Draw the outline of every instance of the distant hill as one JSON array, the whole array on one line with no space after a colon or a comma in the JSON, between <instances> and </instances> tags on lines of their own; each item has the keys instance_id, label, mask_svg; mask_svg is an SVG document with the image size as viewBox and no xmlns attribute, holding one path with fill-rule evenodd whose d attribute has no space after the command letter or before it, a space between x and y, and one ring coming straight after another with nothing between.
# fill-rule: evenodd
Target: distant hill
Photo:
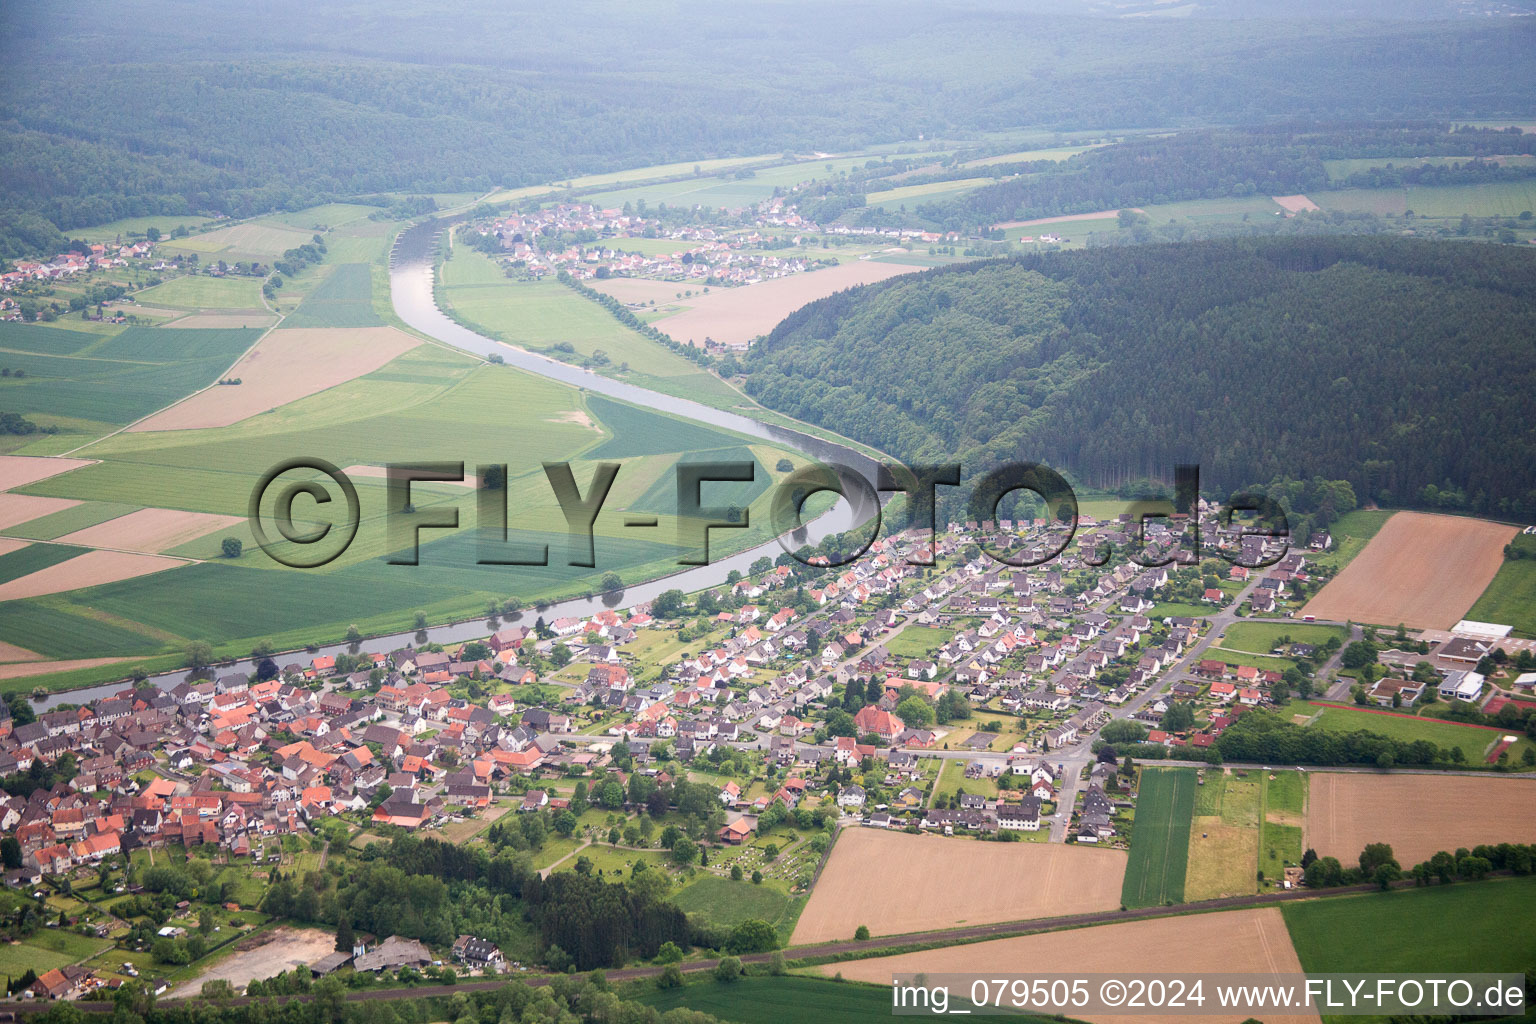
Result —
<instances>
[{"instance_id":1,"label":"distant hill","mask_svg":"<svg viewBox=\"0 0 1536 1024\"><path fill-rule=\"evenodd\" d=\"M750 355L747 390L765 404L910 459L961 459L967 477L1007 459L1037 459L1095 485L1114 487L1144 477L1168 479L1176 462L1198 462L1205 486L1238 488L1279 478L1349 480L1363 502L1432 505L1536 519L1536 366L1531 339L1536 307L1536 250L1391 238L1236 240L1061 253L946 268L845 292L811 304L783 321Z\"/></svg>"}]
</instances>

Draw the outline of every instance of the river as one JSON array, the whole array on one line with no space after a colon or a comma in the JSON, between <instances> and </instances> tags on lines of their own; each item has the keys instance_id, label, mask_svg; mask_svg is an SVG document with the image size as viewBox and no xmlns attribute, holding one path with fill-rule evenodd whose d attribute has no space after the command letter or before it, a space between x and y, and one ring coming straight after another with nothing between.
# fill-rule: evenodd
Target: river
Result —
<instances>
[{"instance_id":1,"label":"river","mask_svg":"<svg viewBox=\"0 0 1536 1024\"><path fill-rule=\"evenodd\" d=\"M391 254L389 278L392 303L399 318L414 329L445 344L482 357L499 356L506 364L591 392L785 446L822 461L841 465L873 481L874 462L858 451L804 433L619 381L499 342L460 325L439 309L434 298L434 265L438 239L456 221L438 218L408 228L398 237ZM723 584L732 569L744 573L760 557L776 558L785 548L775 539L726 558L626 588L618 593L537 606L516 617L503 617L504 624L517 624L541 616L548 620L564 617L587 617L604 609L647 602L669 589L692 591ZM332 655L345 652L385 653L422 642L448 645L483 637L497 628L486 619L477 619L429 627L424 633L411 631L368 638L355 645L342 643L274 656L279 664L295 661L305 664L317 654ZM868 521L872 510L839 499L832 508L793 536L795 543L817 544L824 536L846 531ZM120 692L122 682L55 692L32 702L39 713L65 703L84 704ZM184 669L151 677L151 682L163 689L174 688L191 675ZM254 672L254 663L249 659L218 665L217 673Z\"/></svg>"}]
</instances>

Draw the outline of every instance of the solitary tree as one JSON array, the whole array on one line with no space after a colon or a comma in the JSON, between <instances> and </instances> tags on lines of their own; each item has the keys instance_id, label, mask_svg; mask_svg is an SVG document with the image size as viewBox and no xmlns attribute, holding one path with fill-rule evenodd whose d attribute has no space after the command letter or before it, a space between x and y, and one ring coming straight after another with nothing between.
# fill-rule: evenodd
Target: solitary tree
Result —
<instances>
[{"instance_id":1,"label":"solitary tree","mask_svg":"<svg viewBox=\"0 0 1536 1024\"><path fill-rule=\"evenodd\" d=\"M236 559L242 556L243 544L239 538L229 537L223 540L221 545L222 549L222 553L225 558Z\"/></svg>"}]
</instances>

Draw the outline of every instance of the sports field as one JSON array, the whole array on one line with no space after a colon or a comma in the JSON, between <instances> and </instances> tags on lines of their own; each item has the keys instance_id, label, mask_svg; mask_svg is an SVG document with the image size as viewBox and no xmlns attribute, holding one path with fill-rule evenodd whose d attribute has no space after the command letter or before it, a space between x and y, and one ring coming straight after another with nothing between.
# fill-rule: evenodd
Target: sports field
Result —
<instances>
[{"instance_id":1,"label":"sports field","mask_svg":"<svg viewBox=\"0 0 1536 1024\"><path fill-rule=\"evenodd\" d=\"M1425 774L1314 773L1310 780L1309 801L1305 817L1305 844L1324 856L1332 855L1347 864L1356 862L1365 845L1375 842L1389 843L1404 870L1442 850L1505 842L1536 843L1536 779L1494 776L1479 777Z\"/></svg>"},{"instance_id":2,"label":"sports field","mask_svg":"<svg viewBox=\"0 0 1536 1024\"><path fill-rule=\"evenodd\" d=\"M861 924L878 936L963 925L1029 919L1117 908L1127 859L1119 851L1055 844L1023 843L989 843L854 827L840 837L795 928L792 941L796 944L851 938Z\"/></svg>"},{"instance_id":3,"label":"sports field","mask_svg":"<svg viewBox=\"0 0 1536 1024\"><path fill-rule=\"evenodd\" d=\"M1258 973L1301 973L1301 966L1278 908L1261 908L1136 921L1003 939L827 965L815 969L825 975L840 973L846 978L889 987L895 975L913 973L1016 976L1024 970L1036 975L1113 972L1122 977L1133 974ZM1089 1016L1073 1013L1072 1018L1119 1024L1167 1024L1174 1016L1124 1014ZM1286 1016L1265 1014L1265 1024L1318 1021L1316 1014ZM1200 1015L1197 1020L1235 1024L1247 1015Z\"/></svg>"},{"instance_id":4,"label":"sports field","mask_svg":"<svg viewBox=\"0 0 1536 1024\"><path fill-rule=\"evenodd\" d=\"M1192 821L1197 785L1196 770L1187 768L1163 769L1143 767L1141 773L1129 858L1125 871L1121 902L1128 907L1156 906L1183 902Z\"/></svg>"},{"instance_id":5,"label":"sports field","mask_svg":"<svg viewBox=\"0 0 1536 1024\"><path fill-rule=\"evenodd\" d=\"M1388 520L1360 554L1304 606L1304 613L1335 621L1351 620L1391 626L1401 623L1414 628L1447 629L1466 614L1500 568L1503 547L1518 533L1517 528L1468 518L1401 511Z\"/></svg>"}]
</instances>

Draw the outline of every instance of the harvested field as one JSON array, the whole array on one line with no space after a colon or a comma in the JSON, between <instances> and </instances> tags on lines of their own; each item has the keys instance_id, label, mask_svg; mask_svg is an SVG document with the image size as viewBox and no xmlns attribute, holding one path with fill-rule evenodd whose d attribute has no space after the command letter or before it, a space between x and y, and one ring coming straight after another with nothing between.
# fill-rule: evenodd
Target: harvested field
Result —
<instances>
[{"instance_id":1,"label":"harvested field","mask_svg":"<svg viewBox=\"0 0 1536 1024\"><path fill-rule=\"evenodd\" d=\"M0 530L7 529L56 512L62 511L80 504L78 500L19 494L0 493Z\"/></svg>"},{"instance_id":2,"label":"harvested field","mask_svg":"<svg viewBox=\"0 0 1536 1024\"><path fill-rule=\"evenodd\" d=\"M162 326L172 328L269 328L277 321L274 315L252 315L211 313L183 316Z\"/></svg>"},{"instance_id":3,"label":"harvested field","mask_svg":"<svg viewBox=\"0 0 1536 1024\"><path fill-rule=\"evenodd\" d=\"M1191 827L1184 890L1185 899L1191 902L1254 893L1256 886L1259 832L1257 828L1223 824L1220 816L1196 816Z\"/></svg>"},{"instance_id":4,"label":"harvested field","mask_svg":"<svg viewBox=\"0 0 1536 1024\"><path fill-rule=\"evenodd\" d=\"M697 295L687 300L690 309L674 316L655 321L654 325L678 342L703 345L706 336L718 342L741 342L768 333L785 317L808 303L845 289L924 269L914 266L862 260L841 265L771 280L742 287L712 290L708 295Z\"/></svg>"},{"instance_id":5,"label":"harvested field","mask_svg":"<svg viewBox=\"0 0 1536 1024\"><path fill-rule=\"evenodd\" d=\"M0 456L0 491L9 490L36 482L84 466L94 464L95 460L50 457Z\"/></svg>"},{"instance_id":6,"label":"harvested field","mask_svg":"<svg viewBox=\"0 0 1536 1024\"><path fill-rule=\"evenodd\" d=\"M1502 549L1518 531L1515 527L1474 519L1400 511L1391 517L1356 557L1306 605L1303 612L1325 620L1350 620L1391 626L1402 623L1412 628L1447 629L1464 617L1503 563Z\"/></svg>"},{"instance_id":7,"label":"harvested field","mask_svg":"<svg viewBox=\"0 0 1536 1024\"><path fill-rule=\"evenodd\" d=\"M1417 774L1314 773L1310 781L1304 845L1315 849L1320 856L1333 855L1346 865L1356 862L1365 844L1383 841L1392 845L1397 860L1406 869L1440 851L1503 842L1536 843L1536 779L1492 776L1482 777Z\"/></svg>"},{"instance_id":8,"label":"harvested field","mask_svg":"<svg viewBox=\"0 0 1536 1024\"><path fill-rule=\"evenodd\" d=\"M334 950L335 935L331 932L282 926L242 940L236 944L235 951L211 969L201 973L168 994L173 997L197 995L205 981L227 979L238 994L251 981L264 979L290 970L296 966L307 966Z\"/></svg>"},{"instance_id":9,"label":"harvested field","mask_svg":"<svg viewBox=\"0 0 1536 1024\"><path fill-rule=\"evenodd\" d=\"M79 556L0 585L0 602L46 595L138 577L189 564L185 560L156 555L97 550Z\"/></svg>"},{"instance_id":10,"label":"harvested field","mask_svg":"<svg viewBox=\"0 0 1536 1024\"><path fill-rule=\"evenodd\" d=\"M1274 202L1290 213L1319 211L1320 207L1304 195L1292 195L1288 196L1279 196L1271 197Z\"/></svg>"},{"instance_id":11,"label":"harvested field","mask_svg":"<svg viewBox=\"0 0 1536 1024\"><path fill-rule=\"evenodd\" d=\"M587 282L594 289L614 297L625 303L649 302L653 301L660 307L683 301L691 306L696 298L704 298L698 294L701 286L694 282L673 282L634 278L611 278L604 280L594 280ZM678 298L679 293L690 290L696 292L695 296L682 300Z\"/></svg>"},{"instance_id":12,"label":"harvested field","mask_svg":"<svg viewBox=\"0 0 1536 1024\"><path fill-rule=\"evenodd\" d=\"M1299 973L1303 972L1280 911L1272 907L1114 924L947 947L893 956L837 963L817 968L827 976L840 972L845 979L889 985L895 974L927 973L932 984L943 973L1011 977L1026 971L1033 975L1113 972L1120 977L1139 974L1253 973ZM1074 1011L1073 1018L1117 1024L1163 1024L1175 1018L1167 1015L1106 1014L1085 1015ZM1320 1017L1312 1013L1289 1016L1265 1014L1267 1024L1317 1022ZM1245 1014L1199 1016L1199 1021L1234 1022L1247 1018ZM953 996L968 997L969 982Z\"/></svg>"},{"instance_id":13,"label":"harvested field","mask_svg":"<svg viewBox=\"0 0 1536 1024\"><path fill-rule=\"evenodd\" d=\"M49 661L17 661L0 664L0 680L16 679L91 668L123 662L131 659L119 657Z\"/></svg>"},{"instance_id":14,"label":"harvested field","mask_svg":"<svg viewBox=\"0 0 1536 1024\"><path fill-rule=\"evenodd\" d=\"M160 508L145 508L72 533L57 540L61 543L152 553L160 553L241 521L240 517Z\"/></svg>"},{"instance_id":15,"label":"harvested field","mask_svg":"<svg viewBox=\"0 0 1536 1024\"><path fill-rule=\"evenodd\" d=\"M27 546L28 541L24 540L8 538L0 538L0 556L18 550Z\"/></svg>"},{"instance_id":16,"label":"harvested field","mask_svg":"<svg viewBox=\"0 0 1536 1024\"><path fill-rule=\"evenodd\" d=\"M44 657L37 653L4 641L0 641L0 661L5 663L16 662L37 661Z\"/></svg>"},{"instance_id":17,"label":"harvested field","mask_svg":"<svg viewBox=\"0 0 1536 1024\"><path fill-rule=\"evenodd\" d=\"M133 431L176 430L226 426L370 373L419 344L418 340L391 327L367 328L319 328L272 331L234 365L229 375L242 381L241 385L213 386L128 428Z\"/></svg>"},{"instance_id":18,"label":"harvested field","mask_svg":"<svg viewBox=\"0 0 1536 1024\"><path fill-rule=\"evenodd\" d=\"M860 925L867 925L873 935L888 935L961 925L1011 921L1118 908L1126 860L1120 851L1035 843L987 843L857 828L843 832L793 932L792 944L849 939ZM871 874L871 864L880 866L878 876Z\"/></svg>"}]
</instances>

